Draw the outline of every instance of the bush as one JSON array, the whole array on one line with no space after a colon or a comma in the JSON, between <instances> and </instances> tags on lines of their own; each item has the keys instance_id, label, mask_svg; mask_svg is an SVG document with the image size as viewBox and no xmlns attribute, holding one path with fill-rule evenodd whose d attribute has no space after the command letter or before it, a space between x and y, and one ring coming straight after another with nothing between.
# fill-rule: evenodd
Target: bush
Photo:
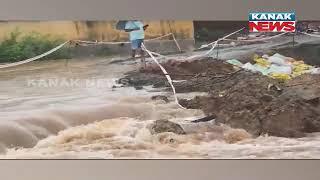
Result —
<instances>
[{"instance_id":1,"label":"bush","mask_svg":"<svg viewBox=\"0 0 320 180\"><path fill-rule=\"evenodd\" d=\"M11 32L8 37L3 40L0 44L0 63L7 62L12 62L24 60L41 54L50 50L59 45L65 41L61 38L56 37L52 37L49 35L44 35L34 32L23 35L18 30L14 30L16 31ZM41 59L63 59L70 58L70 49L65 46L59 50L47 56Z\"/></svg>"}]
</instances>

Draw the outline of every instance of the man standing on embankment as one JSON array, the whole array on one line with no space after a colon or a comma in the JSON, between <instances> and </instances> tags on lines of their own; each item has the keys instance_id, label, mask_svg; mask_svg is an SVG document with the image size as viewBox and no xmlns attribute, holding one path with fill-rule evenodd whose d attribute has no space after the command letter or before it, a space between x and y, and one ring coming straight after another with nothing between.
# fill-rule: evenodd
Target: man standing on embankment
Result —
<instances>
[{"instance_id":1,"label":"man standing on embankment","mask_svg":"<svg viewBox=\"0 0 320 180\"><path fill-rule=\"evenodd\" d=\"M149 25L143 25L142 21L132 20L131 21L127 21L125 28L126 32L130 32L129 36L130 36L131 47L132 51L132 58L135 58L137 52L140 54L141 58L141 64L142 64L141 68L144 69L146 68L146 65L144 52L142 49L142 44L144 40L144 32L148 26Z\"/></svg>"}]
</instances>

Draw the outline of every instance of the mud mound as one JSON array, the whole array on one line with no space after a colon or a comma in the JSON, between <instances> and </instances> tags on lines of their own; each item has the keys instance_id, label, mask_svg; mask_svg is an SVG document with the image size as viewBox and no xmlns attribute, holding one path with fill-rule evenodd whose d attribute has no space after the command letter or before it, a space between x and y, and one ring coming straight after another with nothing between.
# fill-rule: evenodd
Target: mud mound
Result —
<instances>
[{"instance_id":1,"label":"mud mound","mask_svg":"<svg viewBox=\"0 0 320 180\"><path fill-rule=\"evenodd\" d=\"M234 128L240 128L245 129L250 133L257 136L263 134L267 134L276 136L293 137L302 137L306 133L316 132L320 131L320 114L319 105L320 89L315 85L299 83L305 78L310 78L309 76L305 76L298 80L285 84L281 84L267 77L256 74L248 73L244 72L218 86L211 86L210 97L196 97L191 100L180 100L181 104L188 108L201 108L205 113L210 114L214 113L217 117L215 122L227 124ZM317 78L320 83L320 77L315 76L311 79Z\"/></svg>"},{"instance_id":2,"label":"mud mound","mask_svg":"<svg viewBox=\"0 0 320 180\"><path fill-rule=\"evenodd\" d=\"M267 134L275 136L292 137L302 137L306 133L316 132L320 131L320 90L318 87L320 83L320 76L314 75L304 75L294 79L286 83L282 83L263 75L242 70L236 69L231 65L218 60L209 58L200 60L185 62L179 62L169 61L162 64L174 80L187 80L176 82L174 84L178 93L199 91L200 92L209 92L209 96L199 96L189 100L181 99L180 102L184 107L195 109L201 109L208 115L212 114L216 115L216 122L229 125L233 128L237 128L244 129L254 136L258 136L262 134ZM159 87L167 85L165 78L162 74L161 70L156 65L142 73L138 73L143 79L144 84L151 84L155 86L161 84ZM136 78L133 75L131 79Z\"/></svg>"},{"instance_id":3,"label":"mud mound","mask_svg":"<svg viewBox=\"0 0 320 180\"><path fill-rule=\"evenodd\" d=\"M182 93L182 92L203 91L208 91L209 87L205 89L196 86L195 81L199 81L199 85L202 84L200 81L204 81L205 82L211 79L218 81L226 77L231 73L235 71L231 65L227 64L222 61L216 61L211 58L205 58L200 60L190 61L184 61L182 62L171 60L161 64L166 70L173 80L189 80L185 82L174 83L175 87L177 88L177 92ZM167 80L163 74L160 68L155 64L148 65L148 69L140 72L136 71L126 73L124 78L119 79L119 83L124 85L131 86L146 86L153 85L153 87L169 87Z\"/></svg>"},{"instance_id":4,"label":"mud mound","mask_svg":"<svg viewBox=\"0 0 320 180\"><path fill-rule=\"evenodd\" d=\"M192 74L201 73L206 73L210 72L219 73L229 72L233 70L232 66L228 66L221 61L214 61L214 59L210 58L203 58L205 59L201 59L193 61L183 61L181 62L173 60L170 60L165 63L162 64L165 69L170 73L177 74L189 74L194 73ZM152 73L162 73L157 65L153 65L152 67L145 72Z\"/></svg>"}]
</instances>

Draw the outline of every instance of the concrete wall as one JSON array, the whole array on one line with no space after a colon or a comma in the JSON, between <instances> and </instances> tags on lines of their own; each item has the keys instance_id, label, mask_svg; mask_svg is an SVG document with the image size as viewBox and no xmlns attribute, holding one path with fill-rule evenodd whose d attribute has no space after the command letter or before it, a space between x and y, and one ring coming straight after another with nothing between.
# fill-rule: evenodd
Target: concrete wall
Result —
<instances>
[{"instance_id":1,"label":"concrete wall","mask_svg":"<svg viewBox=\"0 0 320 180\"><path fill-rule=\"evenodd\" d=\"M197 42L211 42L217 40L217 39L222 37L227 34L231 33L237 30L248 26L248 21L194 21L194 29L195 33L194 37ZM241 33L246 33L246 29L240 32Z\"/></svg>"},{"instance_id":2,"label":"concrete wall","mask_svg":"<svg viewBox=\"0 0 320 180\"><path fill-rule=\"evenodd\" d=\"M8 34L18 28L22 33L34 32L38 32L44 34L49 34L55 36L60 36L66 39L74 39L93 40L116 41L128 41L128 33L119 31L115 29L115 25L116 21L26 21L22 22L18 21L0 21L0 41L8 35ZM193 39L194 30L192 21L173 21L168 20L164 21L144 21L144 23L150 25L146 32L146 38L158 37L158 36L172 32L180 39Z\"/></svg>"}]
</instances>

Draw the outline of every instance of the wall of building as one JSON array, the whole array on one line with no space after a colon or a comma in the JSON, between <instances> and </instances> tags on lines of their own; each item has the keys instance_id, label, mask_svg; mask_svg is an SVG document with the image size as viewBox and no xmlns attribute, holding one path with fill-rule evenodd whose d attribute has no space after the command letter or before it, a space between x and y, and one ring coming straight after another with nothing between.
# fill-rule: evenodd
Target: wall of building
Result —
<instances>
[{"instance_id":1,"label":"wall of building","mask_svg":"<svg viewBox=\"0 0 320 180\"><path fill-rule=\"evenodd\" d=\"M65 39L73 39L92 40L115 41L128 41L128 33L116 30L115 27L115 23L118 21L26 21L22 22L18 21L0 21L0 40L4 39L8 34L16 29L23 33L36 32L43 34L49 34L53 36L59 36ZM193 21L175 21L166 20L162 21L144 21L144 23L150 25L146 32L146 38L157 37L171 32L175 34L177 38L182 39L193 39L194 32L193 25Z\"/></svg>"},{"instance_id":2,"label":"wall of building","mask_svg":"<svg viewBox=\"0 0 320 180\"><path fill-rule=\"evenodd\" d=\"M217 39L222 37L227 34L231 33L244 27L248 27L248 21L194 21L194 39L198 42L211 42L217 40ZM239 33L246 33L246 30L244 30Z\"/></svg>"}]
</instances>

